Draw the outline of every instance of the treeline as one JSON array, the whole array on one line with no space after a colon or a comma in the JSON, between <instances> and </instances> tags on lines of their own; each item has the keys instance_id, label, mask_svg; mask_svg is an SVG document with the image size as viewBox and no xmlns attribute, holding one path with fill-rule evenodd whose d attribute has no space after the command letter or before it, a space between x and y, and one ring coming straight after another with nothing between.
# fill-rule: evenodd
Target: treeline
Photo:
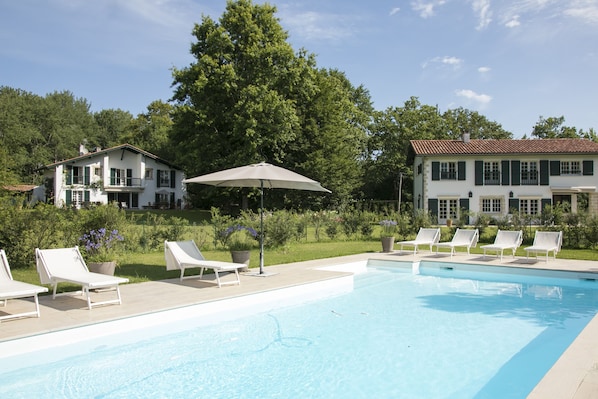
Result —
<instances>
[{"instance_id":1,"label":"treeline","mask_svg":"<svg viewBox=\"0 0 598 399\"><path fill-rule=\"evenodd\" d=\"M436 106L421 104L417 97L410 97L403 104L383 110L375 110L367 88L353 85L341 70L318 68L314 55L303 49L293 50L276 16L276 8L268 4L258 5L249 0L229 2L218 22L206 16L193 29L191 52L195 60L190 66L173 69L173 97L167 102L159 100L148 105L147 112L134 116L120 108L91 112L88 102L67 91L51 93L43 97L14 88L0 86L0 180L3 184L40 182L37 171L41 166L77 155L80 144L104 148L123 143L133 144L181 166L188 177L245 164L264 161L283 166L318 180L334 193L325 196L308 193L271 191L268 206L278 208L342 209L353 203L366 200L397 200L401 181L403 204L411 203L411 172L407 157L410 139L456 139L466 132L473 138L489 139L512 138L512 133L475 111L459 108L440 112ZM257 197L253 191L225 190L190 185L188 190L195 206L205 208L239 203L241 195L252 203ZM594 131L584 132L564 125L564 117L541 118L529 132L532 137L595 137Z\"/></svg>"}]
</instances>

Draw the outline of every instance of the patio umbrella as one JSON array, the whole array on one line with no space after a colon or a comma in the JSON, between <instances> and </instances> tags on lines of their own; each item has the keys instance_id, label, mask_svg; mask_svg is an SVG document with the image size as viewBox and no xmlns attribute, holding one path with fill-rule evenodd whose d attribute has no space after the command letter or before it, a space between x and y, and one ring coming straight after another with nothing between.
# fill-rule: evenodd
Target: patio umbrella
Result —
<instances>
[{"instance_id":1,"label":"patio umbrella","mask_svg":"<svg viewBox=\"0 0 598 399\"><path fill-rule=\"evenodd\" d=\"M264 188L276 188L315 191L326 192L330 193L331 191L321 186L319 182L313 180L284 168L261 162L262 163L248 165L225 170L183 180L183 183L198 183L222 187L260 187L260 228L261 232L260 237L260 269L259 274L264 276L264 252L263 248L264 244L263 214Z\"/></svg>"}]
</instances>

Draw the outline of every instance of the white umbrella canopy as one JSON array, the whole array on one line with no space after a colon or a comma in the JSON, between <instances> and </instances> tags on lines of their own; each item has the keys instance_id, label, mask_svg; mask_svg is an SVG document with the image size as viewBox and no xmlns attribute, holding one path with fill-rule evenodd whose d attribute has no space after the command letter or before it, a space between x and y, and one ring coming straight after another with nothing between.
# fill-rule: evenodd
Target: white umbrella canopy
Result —
<instances>
[{"instance_id":1,"label":"white umbrella canopy","mask_svg":"<svg viewBox=\"0 0 598 399\"><path fill-rule=\"evenodd\" d=\"M280 188L327 192L332 192L321 186L319 182L313 180L284 168L263 162L260 163L248 165L225 170L183 180L184 183L198 183L216 186L227 187L257 187L272 188Z\"/></svg>"},{"instance_id":2,"label":"white umbrella canopy","mask_svg":"<svg viewBox=\"0 0 598 399\"><path fill-rule=\"evenodd\" d=\"M276 188L315 191L332 193L331 191L321 186L319 182L313 180L284 168L267 163L261 162L262 163L253 164L229 169L183 180L183 183L198 183L221 187L259 187L261 196L260 209L260 227L261 231L260 238L260 275L265 275L263 268L264 264L263 249L264 242L263 217L263 188Z\"/></svg>"}]
</instances>

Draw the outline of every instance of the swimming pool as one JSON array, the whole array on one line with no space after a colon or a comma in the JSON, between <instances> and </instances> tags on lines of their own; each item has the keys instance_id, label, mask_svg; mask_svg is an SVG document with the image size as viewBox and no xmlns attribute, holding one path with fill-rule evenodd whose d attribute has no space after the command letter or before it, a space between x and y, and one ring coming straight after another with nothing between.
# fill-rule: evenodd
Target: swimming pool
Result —
<instances>
[{"instance_id":1,"label":"swimming pool","mask_svg":"<svg viewBox=\"0 0 598 399\"><path fill-rule=\"evenodd\" d=\"M398 397L405 398L524 398L596 312L597 282L578 278L575 274L543 273L501 268L464 266L458 264L421 262L414 273L410 263L371 261L367 272L356 276L354 291L341 290L329 298L214 324L185 329L198 321L177 321L164 326L154 326L148 338L141 338L138 331L86 344L86 349L72 357L65 357L64 349L34 354L50 361L46 364L29 366L10 371L7 365L26 364L17 357L0 360L0 396L5 397L35 397L40 395L67 397L131 397L346 398ZM124 346L113 344L126 341Z\"/></svg>"}]
</instances>

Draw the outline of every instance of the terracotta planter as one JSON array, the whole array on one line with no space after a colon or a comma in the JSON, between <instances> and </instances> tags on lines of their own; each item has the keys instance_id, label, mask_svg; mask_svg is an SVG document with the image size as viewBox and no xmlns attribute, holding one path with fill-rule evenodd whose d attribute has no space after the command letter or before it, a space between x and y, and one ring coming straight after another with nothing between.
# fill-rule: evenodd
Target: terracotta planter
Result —
<instances>
[{"instance_id":1,"label":"terracotta planter","mask_svg":"<svg viewBox=\"0 0 598 399\"><path fill-rule=\"evenodd\" d=\"M110 275L114 275L115 270L116 266L116 261L110 261L108 262L89 262L87 265L90 272L98 273L103 274Z\"/></svg>"},{"instance_id":2,"label":"terracotta planter","mask_svg":"<svg viewBox=\"0 0 598 399\"><path fill-rule=\"evenodd\" d=\"M249 271L250 253L250 251L246 250L244 251L230 251L233 263L242 263L246 265L245 269L244 267L238 270L244 272Z\"/></svg>"},{"instance_id":3,"label":"terracotta planter","mask_svg":"<svg viewBox=\"0 0 598 399\"><path fill-rule=\"evenodd\" d=\"M395 237L394 236L392 237L383 237L381 238L382 246L382 252L393 252L394 242Z\"/></svg>"}]
</instances>

